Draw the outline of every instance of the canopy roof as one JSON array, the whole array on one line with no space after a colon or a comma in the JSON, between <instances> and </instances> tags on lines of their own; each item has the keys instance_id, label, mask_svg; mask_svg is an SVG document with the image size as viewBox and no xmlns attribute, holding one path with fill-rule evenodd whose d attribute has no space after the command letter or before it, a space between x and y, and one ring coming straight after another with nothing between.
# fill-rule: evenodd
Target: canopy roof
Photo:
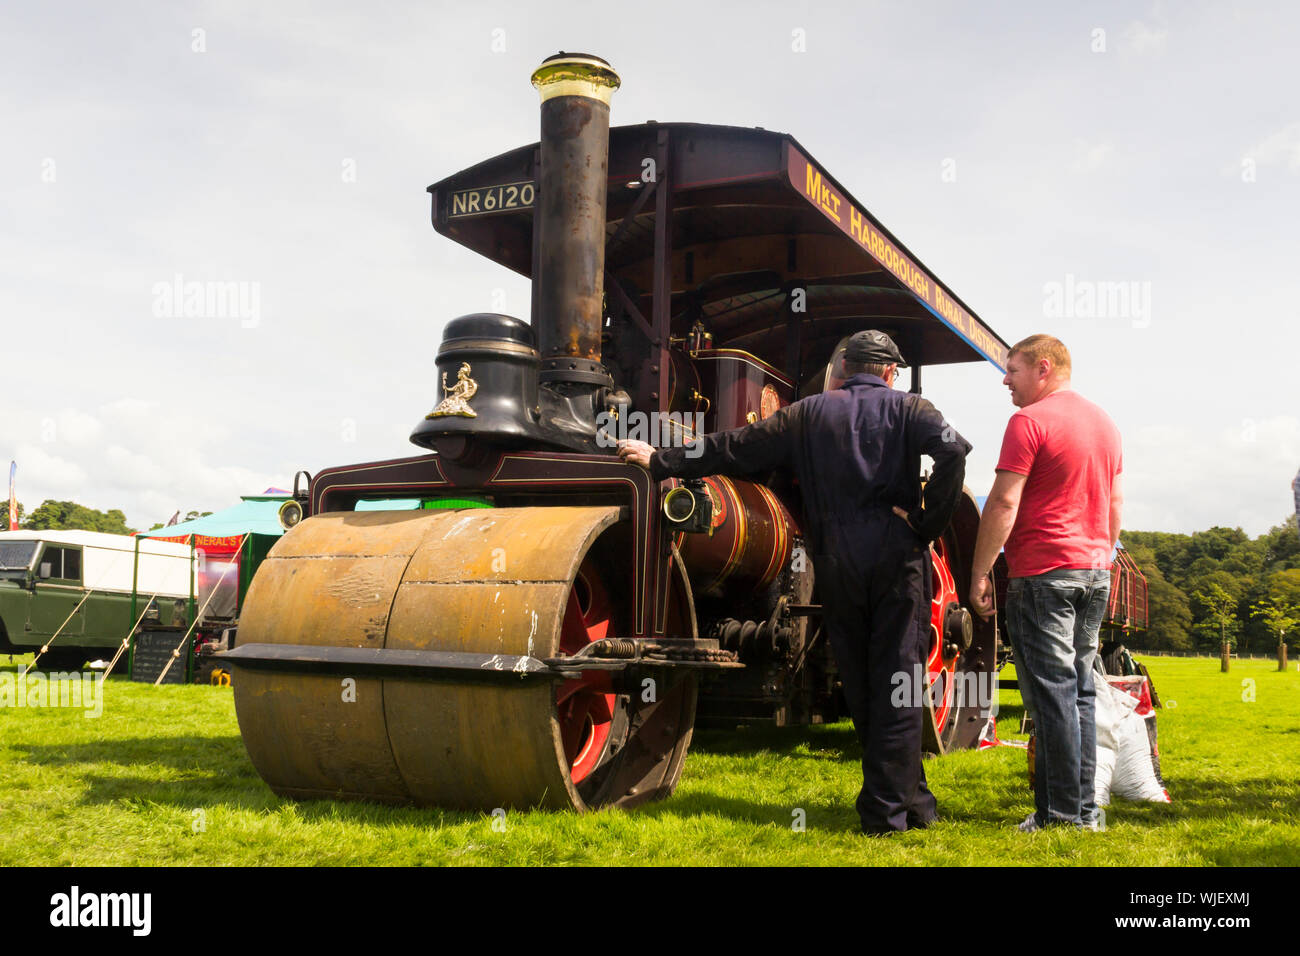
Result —
<instances>
[{"instance_id":1,"label":"canopy roof","mask_svg":"<svg viewBox=\"0 0 1300 956\"><path fill-rule=\"evenodd\" d=\"M682 334L698 319L714 334L714 346L745 349L779 368L809 370L823 364L840 337L870 326L893 334L909 364L926 365L986 360L1004 370L1008 346L789 135L765 130L711 125L649 123L611 129L606 222L606 287L612 311L620 289L647 314L656 257L656 216L666 209L673 336ZM440 233L530 278L539 149L535 143L489 159L430 186L433 225ZM786 332L793 319L799 325L797 356L787 354L793 340ZM668 200L645 201L666 182ZM650 160L656 160L651 181L645 179Z\"/></svg>"},{"instance_id":2,"label":"canopy roof","mask_svg":"<svg viewBox=\"0 0 1300 956\"><path fill-rule=\"evenodd\" d=\"M279 536L285 532L278 519L278 509L290 496L259 495L255 496L241 496L240 503L230 508L188 521L142 533L144 537L166 540L184 541L191 535L208 539L233 539L236 544L238 539L248 533Z\"/></svg>"}]
</instances>

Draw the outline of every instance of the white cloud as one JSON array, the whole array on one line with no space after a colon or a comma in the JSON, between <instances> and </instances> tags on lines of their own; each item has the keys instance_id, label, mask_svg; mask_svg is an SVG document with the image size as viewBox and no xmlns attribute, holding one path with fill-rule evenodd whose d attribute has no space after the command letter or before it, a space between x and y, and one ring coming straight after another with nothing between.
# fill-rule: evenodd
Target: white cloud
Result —
<instances>
[{"instance_id":1,"label":"white cloud","mask_svg":"<svg viewBox=\"0 0 1300 956\"><path fill-rule=\"evenodd\" d=\"M17 480L20 500L25 499L21 489L29 485L49 488L46 497L60 498L84 490L89 476L79 463L51 453L40 445L22 444L17 447L14 460L18 462ZM30 511L36 503L25 503Z\"/></svg>"},{"instance_id":2,"label":"white cloud","mask_svg":"<svg viewBox=\"0 0 1300 956\"><path fill-rule=\"evenodd\" d=\"M0 447L10 447L18 464L16 493L30 513L45 499L70 500L101 510L122 509L130 526L143 527L168 518L176 510L217 510L237 503L241 494L257 494L278 481L282 485L286 476L238 464L211 460L230 429L213 424L210 404L183 401L167 407L148 400L126 397L92 411L67 409L47 416L41 410L10 407L0 427Z\"/></svg>"},{"instance_id":3,"label":"white cloud","mask_svg":"<svg viewBox=\"0 0 1300 956\"><path fill-rule=\"evenodd\" d=\"M96 478L105 485L134 486L146 488L152 485L167 487L171 485L172 473L170 468L162 468L147 454L134 453L119 445L113 444L102 450L100 459L101 465Z\"/></svg>"},{"instance_id":4,"label":"white cloud","mask_svg":"<svg viewBox=\"0 0 1300 956\"><path fill-rule=\"evenodd\" d=\"M1283 127L1252 146L1246 152L1245 157L1253 160L1260 165L1285 165L1290 171L1300 171L1300 122L1296 122Z\"/></svg>"},{"instance_id":5,"label":"white cloud","mask_svg":"<svg viewBox=\"0 0 1300 956\"><path fill-rule=\"evenodd\" d=\"M102 439L104 430L102 422L93 416L74 409L61 411L54 419L59 439L71 445L94 445Z\"/></svg>"},{"instance_id":6,"label":"white cloud","mask_svg":"<svg viewBox=\"0 0 1300 956\"><path fill-rule=\"evenodd\" d=\"M1075 145L1079 154L1071 165L1071 170L1075 172L1089 172L1100 168L1105 165L1114 152L1114 146L1109 143L1101 143L1091 144L1080 141Z\"/></svg>"},{"instance_id":7,"label":"white cloud","mask_svg":"<svg viewBox=\"0 0 1300 956\"><path fill-rule=\"evenodd\" d=\"M1152 26L1138 19L1128 24L1123 33L1123 38L1127 47L1137 53L1164 53L1168 36L1168 32L1165 28Z\"/></svg>"},{"instance_id":8,"label":"white cloud","mask_svg":"<svg viewBox=\"0 0 1300 956\"><path fill-rule=\"evenodd\" d=\"M1125 438L1125 527L1140 530L1175 530L1188 532L1216 525L1239 527L1255 537L1293 512L1294 502L1290 484L1300 463L1300 417L1273 416L1208 431L1188 425L1144 426Z\"/></svg>"}]
</instances>

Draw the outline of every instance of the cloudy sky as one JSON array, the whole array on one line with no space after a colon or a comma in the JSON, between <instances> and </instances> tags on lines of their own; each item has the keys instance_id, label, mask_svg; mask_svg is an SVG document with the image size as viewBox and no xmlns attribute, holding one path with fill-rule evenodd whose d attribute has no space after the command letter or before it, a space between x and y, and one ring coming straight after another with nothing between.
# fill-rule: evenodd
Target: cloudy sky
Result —
<instances>
[{"instance_id":1,"label":"cloudy sky","mask_svg":"<svg viewBox=\"0 0 1300 956\"><path fill-rule=\"evenodd\" d=\"M47 497L122 510L141 528L182 509L217 510L273 484L286 486L295 470L418 453L406 437L435 399L433 358L446 320L488 309L528 317L528 284L432 231L425 186L474 162L536 139L539 107L528 76L542 58L562 48L602 54L623 75L612 122L687 121L759 126L791 133L1008 342L1047 330L1072 348L1076 389L1109 410L1124 433L1128 528L1185 531L1221 524L1259 534L1292 511L1289 483L1300 464L1300 62L1294 54L1300 11L1288 3L562 3L51 2L0 7L0 314L4 374L0 459L17 459L19 497L29 511ZM991 365L934 369L925 391L974 445L967 483L986 493L1010 403ZM195 318L160 298L175 280L243 283L243 312ZM1105 282L1130 293L1119 310L1088 299Z\"/></svg>"}]
</instances>

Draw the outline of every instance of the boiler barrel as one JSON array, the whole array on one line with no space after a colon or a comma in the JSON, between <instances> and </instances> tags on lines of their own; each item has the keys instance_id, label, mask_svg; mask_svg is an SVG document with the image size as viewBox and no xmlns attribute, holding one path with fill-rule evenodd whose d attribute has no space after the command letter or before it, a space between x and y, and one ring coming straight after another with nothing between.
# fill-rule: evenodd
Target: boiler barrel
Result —
<instances>
[{"instance_id":1,"label":"boiler barrel","mask_svg":"<svg viewBox=\"0 0 1300 956\"><path fill-rule=\"evenodd\" d=\"M757 592L771 584L788 562L798 529L792 517L770 489L754 482L717 476L703 478L713 504L713 534L682 534L677 545L696 593L712 597L742 597Z\"/></svg>"}]
</instances>

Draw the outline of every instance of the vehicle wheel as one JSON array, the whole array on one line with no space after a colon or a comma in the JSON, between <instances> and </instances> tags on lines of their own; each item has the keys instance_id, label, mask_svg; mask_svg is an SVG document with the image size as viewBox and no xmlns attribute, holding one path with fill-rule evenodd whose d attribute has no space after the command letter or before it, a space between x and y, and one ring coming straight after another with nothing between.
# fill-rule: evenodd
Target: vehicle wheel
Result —
<instances>
[{"instance_id":1,"label":"vehicle wheel","mask_svg":"<svg viewBox=\"0 0 1300 956\"><path fill-rule=\"evenodd\" d=\"M604 805L626 806L669 795L680 776L694 721L696 683L667 667L646 667L639 674L593 670L567 682L470 673L437 679L244 666L235 658L234 701L243 739L257 772L281 795L298 798L366 799L489 811L511 807L583 810ZM504 661L572 656L597 639L624 636L635 617L628 559L632 529L616 506L531 506L417 513L325 514L306 519L281 539L260 567L246 597L240 628L240 648L277 644L474 654L482 658L479 668L503 669ZM694 619L686 575L674 553L668 609L671 630L693 637Z\"/></svg>"},{"instance_id":2,"label":"vehicle wheel","mask_svg":"<svg viewBox=\"0 0 1300 956\"><path fill-rule=\"evenodd\" d=\"M83 670L89 656L87 650L82 648L62 648L52 647L37 658L33 670L45 672L70 672Z\"/></svg>"},{"instance_id":3,"label":"vehicle wheel","mask_svg":"<svg viewBox=\"0 0 1300 956\"><path fill-rule=\"evenodd\" d=\"M968 580L969 573L963 564L950 528L932 546L932 593L930 627L930 648L925 665L927 687L924 696L925 715L923 740L925 752L938 754L974 746L978 740L991 702L980 699L992 693L995 663L994 649L979 639L970 611L961 603L957 582Z\"/></svg>"}]
</instances>

